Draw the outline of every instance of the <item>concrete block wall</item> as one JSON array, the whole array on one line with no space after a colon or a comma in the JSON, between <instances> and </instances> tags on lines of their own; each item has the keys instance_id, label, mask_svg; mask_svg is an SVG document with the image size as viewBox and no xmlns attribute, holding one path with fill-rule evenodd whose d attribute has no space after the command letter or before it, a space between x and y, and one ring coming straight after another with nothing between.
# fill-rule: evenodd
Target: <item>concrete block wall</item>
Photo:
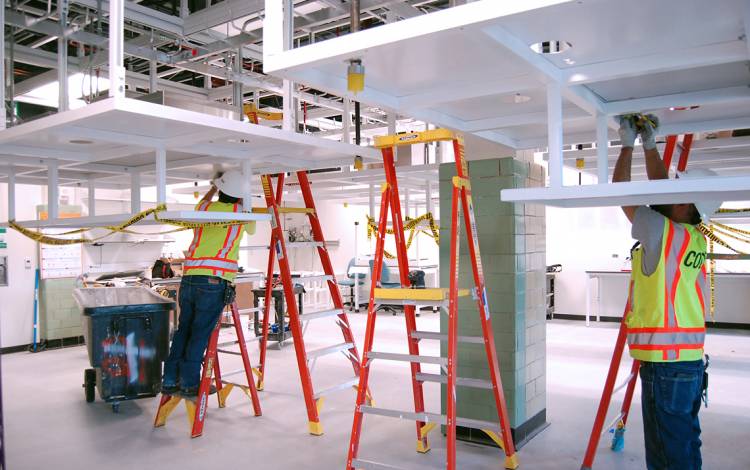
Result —
<instances>
[{"instance_id":1,"label":"concrete block wall","mask_svg":"<svg viewBox=\"0 0 750 470\"><path fill-rule=\"evenodd\" d=\"M42 280L40 284L40 303L39 307L40 321L40 334L42 340L54 340L82 336L81 313L73 297L73 291L75 287L75 278L62 278L60 279L50 279Z\"/></svg>"},{"instance_id":2,"label":"concrete block wall","mask_svg":"<svg viewBox=\"0 0 750 470\"><path fill-rule=\"evenodd\" d=\"M484 275L505 396L516 441L523 441L546 423L546 391L545 292L545 211L543 206L506 203L500 201L500 189L539 186L544 184L544 169L537 164L507 158L469 161L472 195ZM441 236L440 261L441 286L449 286L449 266L452 178L455 174L455 163L447 163L440 166L440 226ZM494 400L490 391L458 387L458 414L463 417L493 421L497 415ZM480 344L458 344L458 376L485 379L489 378L485 350ZM459 335L482 335L480 317L475 303L469 296L459 301ZM460 287L473 286L471 264L462 220L459 263ZM466 439L487 442L486 436L475 431L463 430L460 434ZM441 330L447 332L447 314L441 317ZM443 353L447 345L442 343Z\"/></svg>"}]
</instances>

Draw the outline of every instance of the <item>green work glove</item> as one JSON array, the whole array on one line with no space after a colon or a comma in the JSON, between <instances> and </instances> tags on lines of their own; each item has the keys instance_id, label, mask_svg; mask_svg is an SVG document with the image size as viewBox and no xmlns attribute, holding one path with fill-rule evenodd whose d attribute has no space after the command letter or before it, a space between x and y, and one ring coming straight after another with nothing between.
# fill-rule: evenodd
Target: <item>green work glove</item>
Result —
<instances>
[{"instance_id":1,"label":"green work glove","mask_svg":"<svg viewBox=\"0 0 750 470\"><path fill-rule=\"evenodd\" d=\"M624 116L618 116L618 119L620 126L618 130L622 147L628 147L633 148L637 133L634 125L633 120L628 117Z\"/></svg>"},{"instance_id":2,"label":"green work glove","mask_svg":"<svg viewBox=\"0 0 750 470\"><path fill-rule=\"evenodd\" d=\"M656 148L655 138L657 129L654 125L655 123L658 127L658 121L654 120L653 124L648 121L644 121L641 128L640 132L643 148L647 150L652 150Z\"/></svg>"}]
</instances>

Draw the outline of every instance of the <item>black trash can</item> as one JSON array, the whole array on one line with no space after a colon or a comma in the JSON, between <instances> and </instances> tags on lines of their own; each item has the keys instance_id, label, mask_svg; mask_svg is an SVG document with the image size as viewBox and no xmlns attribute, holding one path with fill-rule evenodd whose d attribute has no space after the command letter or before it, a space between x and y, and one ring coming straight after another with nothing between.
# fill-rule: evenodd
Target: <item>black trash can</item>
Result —
<instances>
[{"instance_id":1,"label":"black trash can","mask_svg":"<svg viewBox=\"0 0 750 470\"><path fill-rule=\"evenodd\" d=\"M104 401L112 403L113 411L118 412L120 401L155 396L160 392L162 365L168 354L169 346L169 312L175 308L175 302L144 287L125 287L121 288L83 288L74 290L74 296L82 312L82 317L84 336L92 369L86 369L84 376L84 386L87 402L94 402L95 386Z\"/></svg>"}]
</instances>

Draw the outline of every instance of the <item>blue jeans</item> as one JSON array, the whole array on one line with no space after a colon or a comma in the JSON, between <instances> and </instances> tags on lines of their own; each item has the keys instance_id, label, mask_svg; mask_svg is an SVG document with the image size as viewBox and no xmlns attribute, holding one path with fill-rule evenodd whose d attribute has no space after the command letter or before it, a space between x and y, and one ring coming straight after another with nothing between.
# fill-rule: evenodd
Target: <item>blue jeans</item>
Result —
<instances>
[{"instance_id":1,"label":"blue jeans","mask_svg":"<svg viewBox=\"0 0 750 470\"><path fill-rule=\"evenodd\" d=\"M225 305L225 291L227 284L225 280L217 277L195 275L183 277L180 285L179 298L180 315L178 328L174 335L169 354L164 367L163 386L173 386L179 382L182 389L197 387L199 383L201 367L210 336L217 323Z\"/></svg>"},{"instance_id":2,"label":"blue jeans","mask_svg":"<svg viewBox=\"0 0 750 470\"><path fill-rule=\"evenodd\" d=\"M640 373L642 385L642 407L647 469L652 470L700 470L702 465L701 452L700 427L698 413L700 409L704 368L703 360L679 362L641 362Z\"/></svg>"}]
</instances>

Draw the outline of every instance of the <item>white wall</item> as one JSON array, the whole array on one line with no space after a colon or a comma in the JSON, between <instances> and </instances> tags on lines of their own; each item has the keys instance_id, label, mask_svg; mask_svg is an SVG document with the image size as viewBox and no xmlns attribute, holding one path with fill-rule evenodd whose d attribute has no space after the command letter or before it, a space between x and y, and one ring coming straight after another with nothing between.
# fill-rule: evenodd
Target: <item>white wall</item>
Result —
<instances>
[{"instance_id":1,"label":"white wall","mask_svg":"<svg viewBox=\"0 0 750 470\"><path fill-rule=\"evenodd\" d=\"M35 269L37 265L37 244L9 228L6 237L8 249L0 249L0 256L8 256L9 268L8 278L10 284L6 287L0 287L0 346L9 347L28 344L32 342L32 328L35 274ZM40 186L20 185L16 186L16 219L21 220L36 219L36 205L44 203ZM3 183L0 186L0 220L7 220L8 213L7 184ZM31 258L31 269L25 269L25 258Z\"/></svg>"}]
</instances>

